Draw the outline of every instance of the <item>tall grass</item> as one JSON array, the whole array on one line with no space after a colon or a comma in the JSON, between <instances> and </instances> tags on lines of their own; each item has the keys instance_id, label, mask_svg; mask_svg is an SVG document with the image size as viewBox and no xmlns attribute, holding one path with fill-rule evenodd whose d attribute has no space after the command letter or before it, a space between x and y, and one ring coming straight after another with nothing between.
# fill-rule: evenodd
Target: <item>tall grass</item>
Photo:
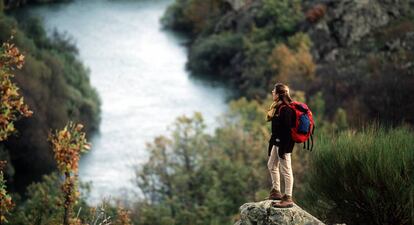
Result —
<instances>
[{"instance_id":1,"label":"tall grass","mask_svg":"<svg viewBox=\"0 0 414 225\"><path fill-rule=\"evenodd\" d=\"M348 130L337 135L323 135L319 138L318 147L312 157L312 162L305 202L305 207L317 215L326 219L331 222L345 222L349 224L414 224L414 132L408 128L403 127L388 129L376 126L371 126L357 132Z\"/></svg>"}]
</instances>

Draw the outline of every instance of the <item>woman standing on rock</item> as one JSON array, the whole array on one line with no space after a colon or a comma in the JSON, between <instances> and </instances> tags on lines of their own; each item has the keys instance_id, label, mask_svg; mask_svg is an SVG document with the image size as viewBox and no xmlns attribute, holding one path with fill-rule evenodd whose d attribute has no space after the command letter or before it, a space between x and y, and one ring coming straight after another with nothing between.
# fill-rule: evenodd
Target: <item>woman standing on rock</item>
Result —
<instances>
[{"instance_id":1,"label":"woman standing on rock","mask_svg":"<svg viewBox=\"0 0 414 225\"><path fill-rule=\"evenodd\" d=\"M289 94L289 90L288 86L281 83L277 83L272 91L272 95L274 101L267 114L267 121L271 121L271 128L272 134L270 139L268 152L269 158L267 165L271 176L272 186L269 197L270 200L281 200L280 202L276 202L272 205L279 208L293 207L292 192L294 180L291 163L291 155L295 143L291 137L291 127L293 127L295 123L295 113L288 105L293 101ZM282 195L280 187L280 176L279 172L281 173L284 179L285 186L284 190L285 194Z\"/></svg>"}]
</instances>

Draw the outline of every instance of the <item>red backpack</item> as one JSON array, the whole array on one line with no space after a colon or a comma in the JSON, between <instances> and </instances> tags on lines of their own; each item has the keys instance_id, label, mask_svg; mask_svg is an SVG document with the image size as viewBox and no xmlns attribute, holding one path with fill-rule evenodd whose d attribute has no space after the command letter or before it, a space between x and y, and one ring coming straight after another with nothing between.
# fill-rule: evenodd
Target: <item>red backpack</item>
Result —
<instances>
[{"instance_id":1,"label":"red backpack","mask_svg":"<svg viewBox=\"0 0 414 225\"><path fill-rule=\"evenodd\" d=\"M307 149L311 151L312 151L313 147L313 136L315 125L314 127L314 122L311 110L309 108L306 104L299 102L293 101L295 102L290 103L289 106L295 113L296 117L295 122L295 126L291 128L291 136L294 142L299 143L304 143L304 148L306 148L306 143L307 145ZM311 148L309 145L309 139L311 142Z\"/></svg>"}]
</instances>

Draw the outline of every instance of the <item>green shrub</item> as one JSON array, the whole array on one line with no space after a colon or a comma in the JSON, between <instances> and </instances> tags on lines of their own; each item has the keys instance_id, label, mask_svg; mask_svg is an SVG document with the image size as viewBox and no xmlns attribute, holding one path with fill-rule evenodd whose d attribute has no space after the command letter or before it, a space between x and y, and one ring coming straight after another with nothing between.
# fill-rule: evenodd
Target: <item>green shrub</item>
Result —
<instances>
[{"instance_id":1,"label":"green shrub","mask_svg":"<svg viewBox=\"0 0 414 225\"><path fill-rule=\"evenodd\" d=\"M169 6L161 20L162 23L165 27L184 32L190 34L197 34L205 30L211 22L215 20L221 16L223 12L223 0L177 0Z\"/></svg>"},{"instance_id":2,"label":"green shrub","mask_svg":"<svg viewBox=\"0 0 414 225\"><path fill-rule=\"evenodd\" d=\"M244 93L245 91L247 97L250 97L258 95L262 97L266 96L273 85L271 79L273 75L268 59L272 49L272 45L270 41L253 42L249 39L245 37L243 44L244 44L243 55L243 59L241 63L242 69L241 79L243 82L240 88Z\"/></svg>"},{"instance_id":3,"label":"green shrub","mask_svg":"<svg viewBox=\"0 0 414 225\"><path fill-rule=\"evenodd\" d=\"M189 19L185 17L184 11L187 4L188 4L188 0L176 0L175 2L168 7L161 20L162 23L164 27L170 28L175 30L182 31L187 33L191 33L192 29L192 25L190 20Z\"/></svg>"},{"instance_id":4,"label":"green shrub","mask_svg":"<svg viewBox=\"0 0 414 225\"><path fill-rule=\"evenodd\" d=\"M61 184L65 181L56 173L50 173L52 174L42 176L42 181L33 183L27 188L27 196L24 201L18 197L13 198L17 203L15 208L10 218L10 224L17 225L35 224L39 225L62 224L62 220L64 213L63 207L64 201L64 195L61 188ZM82 224L112 224L112 222L120 218L119 204L104 200L95 207L88 205L86 201L88 197L90 190L89 184L83 183L77 183L78 188L82 190L80 195L73 208L76 214L76 218L80 220ZM114 223L118 225L123 223ZM107 222L103 223L105 219Z\"/></svg>"},{"instance_id":5,"label":"green shrub","mask_svg":"<svg viewBox=\"0 0 414 225\"><path fill-rule=\"evenodd\" d=\"M267 21L267 24L269 24L277 34L290 34L295 31L297 23L305 18L304 17L302 10L301 4L302 0L263 0L263 6L261 10L258 14L258 19L263 21Z\"/></svg>"},{"instance_id":6,"label":"green shrub","mask_svg":"<svg viewBox=\"0 0 414 225\"><path fill-rule=\"evenodd\" d=\"M414 218L414 133L407 128L400 128L388 129L372 126L357 132L349 130L336 136L323 136L318 138L317 149L312 155L312 169L309 176L309 183L307 195L306 208L319 216L335 222L344 222L348 224L413 224Z\"/></svg>"},{"instance_id":7,"label":"green shrub","mask_svg":"<svg viewBox=\"0 0 414 225\"><path fill-rule=\"evenodd\" d=\"M12 218L11 224L51 224L55 223L56 224L60 223L63 216L63 211L61 206L63 203L63 195L59 188L61 181L57 174L51 174L49 175L45 175L42 182L34 183L30 185L27 189L27 193L28 199L22 204L18 204L18 207L14 213Z\"/></svg>"},{"instance_id":8,"label":"green shrub","mask_svg":"<svg viewBox=\"0 0 414 225\"><path fill-rule=\"evenodd\" d=\"M227 33L216 34L196 41L190 50L188 68L197 73L217 73L221 75L231 75L226 73L230 67L232 58L238 53L242 51L243 46L242 37L240 34L234 34L225 32Z\"/></svg>"}]
</instances>

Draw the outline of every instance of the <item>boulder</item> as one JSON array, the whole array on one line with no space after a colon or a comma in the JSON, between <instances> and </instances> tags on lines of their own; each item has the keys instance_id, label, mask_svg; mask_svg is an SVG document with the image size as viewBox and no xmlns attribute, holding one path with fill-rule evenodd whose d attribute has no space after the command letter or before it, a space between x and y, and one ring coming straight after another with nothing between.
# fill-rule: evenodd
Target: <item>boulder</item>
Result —
<instances>
[{"instance_id":1,"label":"boulder","mask_svg":"<svg viewBox=\"0 0 414 225\"><path fill-rule=\"evenodd\" d=\"M267 201L247 203L240 207L240 220L235 223L235 225L323 225L324 223L305 211L295 204L292 208L276 208L271 206L272 200L265 200Z\"/></svg>"}]
</instances>

